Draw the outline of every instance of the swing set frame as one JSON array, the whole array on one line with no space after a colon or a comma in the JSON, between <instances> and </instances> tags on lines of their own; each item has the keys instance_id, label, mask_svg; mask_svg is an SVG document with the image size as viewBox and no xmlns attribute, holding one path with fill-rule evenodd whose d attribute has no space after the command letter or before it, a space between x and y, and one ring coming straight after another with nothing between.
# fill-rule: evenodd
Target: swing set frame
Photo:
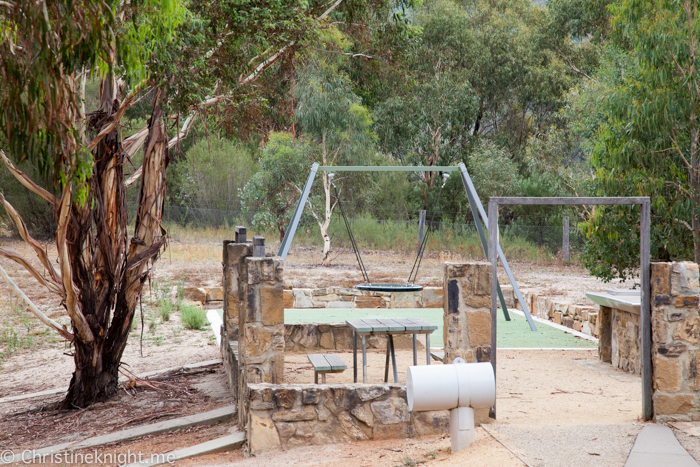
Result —
<instances>
[{"instance_id":1,"label":"swing set frame","mask_svg":"<svg viewBox=\"0 0 700 467\"><path fill-rule=\"evenodd\" d=\"M475 189L464 162L460 162L457 166L322 166L315 162L311 167L310 172L298 203L286 231L278 252L278 256L285 260L289 251L301 217L316 176L317 172L325 172L329 173L346 172L460 172L461 177L485 255L489 259L489 246L484 227L489 225L489 220ZM497 256L500 260L511 284L517 299L532 331L538 331L514 277L500 244L496 242ZM498 298L506 320L511 321L499 282L496 279L495 284Z\"/></svg>"}]
</instances>

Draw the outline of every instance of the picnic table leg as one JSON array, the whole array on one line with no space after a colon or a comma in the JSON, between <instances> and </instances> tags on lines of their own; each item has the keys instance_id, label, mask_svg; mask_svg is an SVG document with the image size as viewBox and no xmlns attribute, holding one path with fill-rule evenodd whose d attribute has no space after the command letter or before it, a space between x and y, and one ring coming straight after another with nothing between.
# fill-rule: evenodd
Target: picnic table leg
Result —
<instances>
[{"instance_id":1,"label":"picnic table leg","mask_svg":"<svg viewBox=\"0 0 700 467\"><path fill-rule=\"evenodd\" d=\"M363 368L363 383L366 383L367 376L366 355L366 336L362 334L362 352L363 356L362 360Z\"/></svg>"},{"instance_id":2,"label":"picnic table leg","mask_svg":"<svg viewBox=\"0 0 700 467\"><path fill-rule=\"evenodd\" d=\"M317 384L318 384L318 375L317 371L314 371L314 383Z\"/></svg>"},{"instance_id":3,"label":"picnic table leg","mask_svg":"<svg viewBox=\"0 0 700 467\"><path fill-rule=\"evenodd\" d=\"M326 372L322 373L322 383L325 384L326 384L326 373L324 373Z\"/></svg>"},{"instance_id":4,"label":"picnic table leg","mask_svg":"<svg viewBox=\"0 0 700 467\"><path fill-rule=\"evenodd\" d=\"M357 383L357 351L356 332L354 328L353 329L353 369L354 383Z\"/></svg>"},{"instance_id":5,"label":"picnic table leg","mask_svg":"<svg viewBox=\"0 0 700 467\"><path fill-rule=\"evenodd\" d=\"M417 364L417 334L414 333L413 336L413 365L416 366Z\"/></svg>"},{"instance_id":6,"label":"picnic table leg","mask_svg":"<svg viewBox=\"0 0 700 467\"><path fill-rule=\"evenodd\" d=\"M395 353L393 337L393 335L389 334L389 341L391 345L391 353L393 370L394 380L395 383L398 383L397 367Z\"/></svg>"},{"instance_id":7,"label":"picnic table leg","mask_svg":"<svg viewBox=\"0 0 700 467\"><path fill-rule=\"evenodd\" d=\"M389 365L390 353L390 340L391 335L388 335L387 338L386 356L385 363L385 368L384 383L388 382Z\"/></svg>"},{"instance_id":8,"label":"picnic table leg","mask_svg":"<svg viewBox=\"0 0 700 467\"><path fill-rule=\"evenodd\" d=\"M430 365L431 361L430 354L430 334L428 333L426 333L426 353L427 365Z\"/></svg>"}]
</instances>

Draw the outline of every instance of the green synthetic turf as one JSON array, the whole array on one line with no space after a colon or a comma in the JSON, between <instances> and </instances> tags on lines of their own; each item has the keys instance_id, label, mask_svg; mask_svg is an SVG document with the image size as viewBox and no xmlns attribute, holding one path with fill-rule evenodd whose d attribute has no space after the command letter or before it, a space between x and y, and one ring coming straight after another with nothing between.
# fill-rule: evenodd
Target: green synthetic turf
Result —
<instances>
[{"instance_id":1,"label":"green synthetic turf","mask_svg":"<svg viewBox=\"0 0 700 467\"><path fill-rule=\"evenodd\" d=\"M336 322L343 322L347 319L376 318L421 318L438 326L437 330L431 334L431 347L443 347L443 309L323 309L285 309L285 323L319 322L323 323ZM554 347L559 348L596 348L597 344L574 336L542 323L536 323L537 332L531 332L524 316L511 313L511 321L507 322L499 309L497 328L497 344L499 348L509 347L540 348Z\"/></svg>"},{"instance_id":2,"label":"green synthetic turf","mask_svg":"<svg viewBox=\"0 0 700 467\"><path fill-rule=\"evenodd\" d=\"M343 322L347 319L376 318L421 318L438 326L438 330L431 334L431 347L443 347L443 309L322 309L285 309L285 323L294 323L316 322L320 323ZM536 323L537 332L531 332L524 316L511 313L511 321L507 323L499 309L497 329L497 342L499 348L513 347L532 348L596 348L597 344L574 336L542 323ZM223 310L219 312L223 320Z\"/></svg>"}]
</instances>

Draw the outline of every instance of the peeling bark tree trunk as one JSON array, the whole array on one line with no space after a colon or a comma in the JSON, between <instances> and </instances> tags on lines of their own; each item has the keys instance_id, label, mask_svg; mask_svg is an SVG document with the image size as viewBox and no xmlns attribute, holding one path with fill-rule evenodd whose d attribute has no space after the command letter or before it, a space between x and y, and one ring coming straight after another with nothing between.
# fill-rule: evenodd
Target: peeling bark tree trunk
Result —
<instances>
[{"instance_id":1,"label":"peeling bark tree trunk","mask_svg":"<svg viewBox=\"0 0 700 467\"><path fill-rule=\"evenodd\" d=\"M134 235L127 251L127 210L124 171L124 155L118 129L111 133L100 143L95 152L95 163L89 185L89 198L83 207L73 202L66 231L65 241L68 247L74 286L78 293L78 304L95 338L91 341L79 338L77 330L73 344L76 369L72 377L68 393L62 404L65 409L84 407L94 402L105 400L116 394L119 367L143 284L149 273L149 264L155 260L165 240L165 232L161 226L163 203L166 189L165 178L168 163L167 136L159 104L161 95L156 92L144 157L143 175ZM119 102L113 97L114 82L101 85L101 107L90 119L90 128L97 134L119 107Z\"/></svg>"},{"instance_id":2,"label":"peeling bark tree trunk","mask_svg":"<svg viewBox=\"0 0 700 467\"><path fill-rule=\"evenodd\" d=\"M328 231L330 224L332 212L331 199L331 182L330 178L326 172L322 172L322 177L325 201L324 206L324 218L323 222L318 222L323 240L323 254L322 263L325 267L329 265L330 246L331 240ZM328 157L326 143L326 134L324 133L322 137L322 159L324 165L328 165Z\"/></svg>"}]
</instances>

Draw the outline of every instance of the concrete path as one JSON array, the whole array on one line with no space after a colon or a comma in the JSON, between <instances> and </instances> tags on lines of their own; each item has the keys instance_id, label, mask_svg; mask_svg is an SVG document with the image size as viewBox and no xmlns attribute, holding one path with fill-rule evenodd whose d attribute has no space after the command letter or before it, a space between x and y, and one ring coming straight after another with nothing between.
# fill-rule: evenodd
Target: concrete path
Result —
<instances>
[{"instance_id":1,"label":"concrete path","mask_svg":"<svg viewBox=\"0 0 700 467\"><path fill-rule=\"evenodd\" d=\"M655 467L662 466L685 467L700 467L694 459L681 445L671 429L662 425L647 425L642 430L637 437L633 447L625 464L625 467Z\"/></svg>"}]
</instances>

